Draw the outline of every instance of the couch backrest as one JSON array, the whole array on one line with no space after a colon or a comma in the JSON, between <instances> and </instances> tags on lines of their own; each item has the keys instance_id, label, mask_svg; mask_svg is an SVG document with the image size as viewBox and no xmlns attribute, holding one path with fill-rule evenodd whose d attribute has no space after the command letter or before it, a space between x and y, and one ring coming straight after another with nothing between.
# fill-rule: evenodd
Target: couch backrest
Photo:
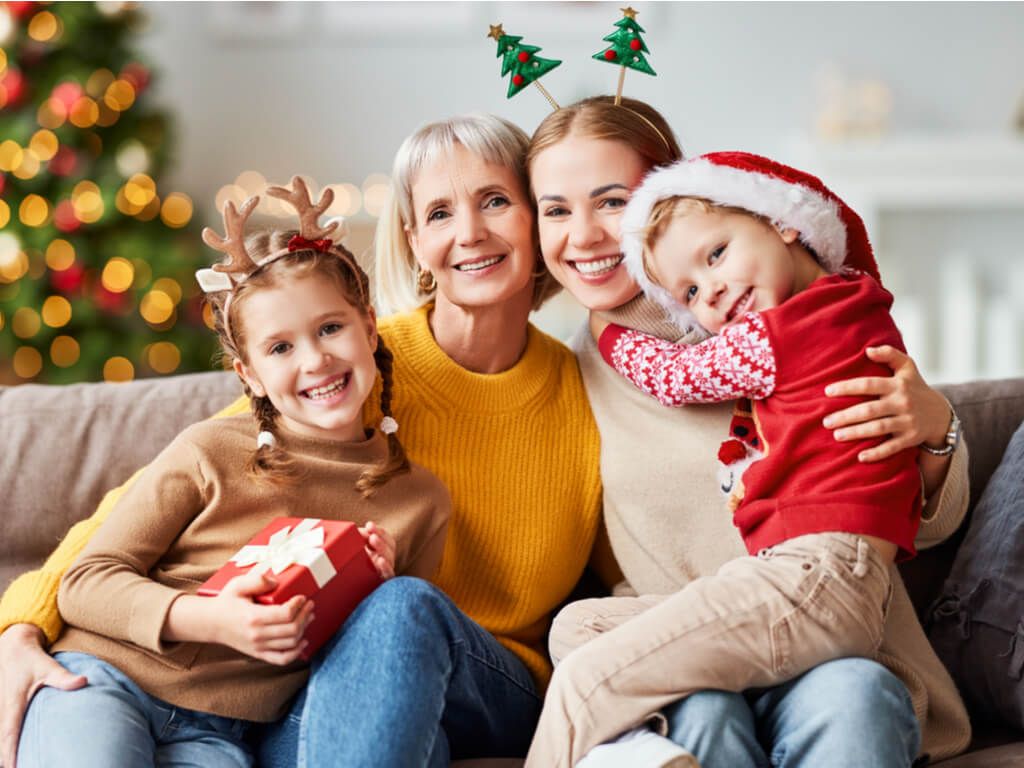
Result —
<instances>
[{"instance_id":1,"label":"couch backrest","mask_svg":"<svg viewBox=\"0 0 1024 768\"><path fill-rule=\"evenodd\" d=\"M965 438L969 447L970 508L974 507L998 464L1014 431L1024 420L1024 378L999 380L979 381L938 387L952 403L962 421ZM968 511L968 516L958 531L943 544L922 552L917 557L901 566L900 570L919 615L923 618L928 607L936 597L950 569L957 549L963 538L970 515Z\"/></svg>"},{"instance_id":2,"label":"couch backrest","mask_svg":"<svg viewBox=\"0 0 1024 768\"><path fill-rule=\"evenodd\" d=\"M91 514L105 492L125 481L136 469L152 460L182 428L215 413L242 394L241 385L233 373L215 372L143 380L121 384L94 383L63 386L27 385L0 388L0 489L0 590L16 575L41 563L74 522Z\"/></svg>"}]
</instances>

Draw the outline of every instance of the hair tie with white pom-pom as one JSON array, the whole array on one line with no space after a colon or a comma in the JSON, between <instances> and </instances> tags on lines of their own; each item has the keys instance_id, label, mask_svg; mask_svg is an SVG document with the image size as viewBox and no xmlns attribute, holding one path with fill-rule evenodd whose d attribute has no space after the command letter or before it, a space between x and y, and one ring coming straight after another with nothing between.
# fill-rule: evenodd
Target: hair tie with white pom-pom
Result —
<instances>
[{"instance_id":1,"label":"hair tie with white pom-pom","mask_svg":"<svg viewBox=\"0 0 1024 768\"><path fill-rule=\"evenodd\" d=\"M257 450L258 450L264 447L268 447L272 448L276 446L276 438L272 432L264 430L257 435Z\"/></svg>"},{"instance_id":2,"label":"hair tie with white pom-pom","mask_svg":"<svg viewBox=\"0 0 1024 768\"><path fill-rule=\"evenodd\" d=\"M398 423L392 416L385 416L380 423L380 429L383 434L388 435L396 433L398 429Z\"/></svg>"}]
</instances>

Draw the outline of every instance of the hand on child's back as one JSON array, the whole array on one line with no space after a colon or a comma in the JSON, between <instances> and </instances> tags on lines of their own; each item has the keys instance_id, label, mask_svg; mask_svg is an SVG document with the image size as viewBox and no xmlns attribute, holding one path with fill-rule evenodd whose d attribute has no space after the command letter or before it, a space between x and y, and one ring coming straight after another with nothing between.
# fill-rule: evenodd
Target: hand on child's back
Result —
<instances>
[{"instance_id":1,"label":"hand on child's back","mask_svg":"<svg viewBox=\"0 0 1024 768\"><path fill-rule=\"evenodd\" d=\"M366 541L366 551L381 578L388 579L395 576L395 567L396 545L393 536L386 530L378 526L372 521L368 521L366 525L358 529Z\"/></svg>"},{"instance_id":2,"label":"hand on child's back","mask_svg":"<svg viewBox=\"0 0 1024 768\"><path fill-rule=\"evenodd\" d=\"M313 618L313 602L301 595L295 596L282 605L265 605L255 602L253 598L271 590L277 585L271 573L254 574L250 573L231 580L217 596L211 599L217 630L217 641L254 658L276 665L286 665L298 659L306 644L303 637L306 628Z\"/></svg>"}]
</instances>

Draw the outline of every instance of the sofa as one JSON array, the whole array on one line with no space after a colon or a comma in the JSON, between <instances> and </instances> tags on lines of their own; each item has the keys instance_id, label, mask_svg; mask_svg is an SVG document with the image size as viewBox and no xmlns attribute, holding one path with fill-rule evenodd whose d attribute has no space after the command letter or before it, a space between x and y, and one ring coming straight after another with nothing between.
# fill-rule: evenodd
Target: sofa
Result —
<instances>
[{"instance_id":1,"label":"sofa","mask_svg":"<svg viewBox=\"0 0 1024 768\"><path fill-rule=\"evenodd\" d=\"M209 416L234 400L241 392L234 374L213 372L118 384L80 384L61 387L29 384L16 387L0 387L0 429L4 438L0 458L2 534L0 538L0 585L4 588L19 573L38 566L75 521L91 514L105 491L125 481L135 469L151 460L185 425ZM1024 419L1024 378L998 381L975 381L941 388L959 412L970 448L971 505L975 505L1016 426ZM941 763L944 768L1024 768L1024 734L992 723L974 721L974 740L968 753ZM942 585L966 527L966 523L946 542L900 567L919 614L923 616ZM514 759L461 762L461 768L520 765Z\"/></svg>"}]
</instances>

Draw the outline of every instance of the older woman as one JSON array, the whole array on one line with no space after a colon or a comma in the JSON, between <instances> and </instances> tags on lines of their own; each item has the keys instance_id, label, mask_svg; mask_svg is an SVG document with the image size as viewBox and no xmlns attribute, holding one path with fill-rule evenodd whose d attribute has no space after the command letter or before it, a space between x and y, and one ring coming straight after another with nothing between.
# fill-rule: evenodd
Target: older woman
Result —
<instances>
[{"instance_id":1,"label":"older woman","mask_svg":"<svg viewBox=\"0 0 1024 768\"><path fill-rule=\"evenodd\" d=\"M699 758L704 768L747 766L909 766L920 750L940 758L964 749L969 739L969 724L957 691L925 638L899 576L879 663L861 659L837 660L779 687L744 695L707 692L679 703L667 712L670 738ZM731 404L667 409L640 393L603 362L586 328L573 341L600 432L605 517L614 553L632 589L641 594L668 594L746 552L717 489L715 450L729 428ZM549 114L532 137L529 160L532 188L537 201L541 247L550 272L587 308L596 311L613 310L618 323L676 340L681 336L658 309L634 298L639 290L626 272L619 249L619 218L632 189L651 168L678 160L682 154L665 119L647 104L627 99L617 106L610 97L596 97ZM917 541L918 548L936 544L957 528L967 506L966 447L947 452L943 445L952 414L947 402L922 382L909 358L888 347L869 354L895 368L894 377L836 382L831 393L878 396L828 418L837 441L892 435L861 455L866 462L918 443L926 446L920 461L928 502ZM603 626L560 620L558 627L576 628L576 637L551 636L555 654L625 619L609 615ZM647 604L637 597L638 611Z\"/></svg>"},{"instance_id":2,"label":"older woman","mask_svg":"<svg viewBox=\"0 0 1024 768\"><path fill-rule=\"evenodd\" d=\"M542 691L550 672L544 640L554 609L567 598L590 557L599 527L601 495L598 468L598 436L574 357L567 348L529 325L528 314L556 288L540 261L525 171L526 135L510 123L489 115L430 124L408 138L396 156L394 203L379 223L377 280L384 297L414 311L379 321L379 331L395 354L393 411L410 457L434 471L449 487L454 504L443 562L431 583L405 578L391 579L366 599L315 661L305 694L261 742L264 763L293 766L298 750L305 765L444 766L450 758L525 754L539 712ZM42 570L22 577L9 589L0 609L0 627L18 624L0 636L6 764L12 764L14 736L28 697L39 684L79 685L44 654L42 631L51 642L61 629L54 599L59 578L113 503L114 491L93 517L76 527Z\"/></svg>"}]
</instances>

